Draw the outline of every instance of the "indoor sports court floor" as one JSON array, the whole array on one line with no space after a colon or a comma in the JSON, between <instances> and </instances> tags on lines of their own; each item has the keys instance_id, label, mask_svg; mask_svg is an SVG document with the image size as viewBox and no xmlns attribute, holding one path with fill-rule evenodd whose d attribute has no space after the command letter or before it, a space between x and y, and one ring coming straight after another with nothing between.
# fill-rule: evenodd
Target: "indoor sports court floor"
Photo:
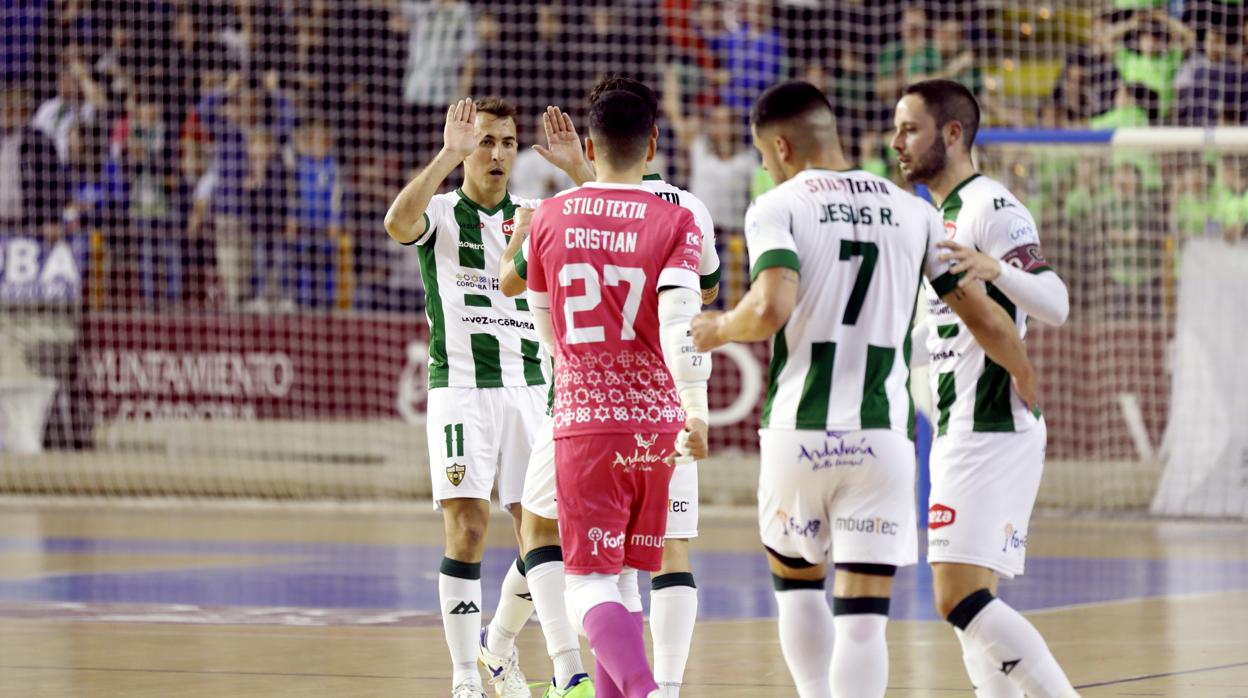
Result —
<instances>
[{"instance_id":1,"label":"indoor sports court floor","mask_svg":"<svg viewBox=\"0 0 1248 698\"><path fill-rule=\"evenodd\" d=\"M261 696L425 697L449 694L448 659L436 612L436 568L441 555L441 521L420 505L366 513L364 509L164 507L11 501L0 503L0 697L116 696L138 697ZM1032 618L1084 696L1174 696L1248 698L1248 524L1192 522L1045 520L1032 528L1027 576L1003 584L1002 595ZM682 695L689 698L793 695L776 640L773 598L750 511L706 511L693 558L701 595L700 621ZM888 633L892 665L889 697L971 695L952 632L935 618L930 604L930 577L922 566L899 575ZM508 520L495 518L485 567L486 611L493 607L497 583L510 562ZM533 623L521 636L522 663L533 682L545 680L548 664L538 629Z\"/></svg>"}]
</instances>

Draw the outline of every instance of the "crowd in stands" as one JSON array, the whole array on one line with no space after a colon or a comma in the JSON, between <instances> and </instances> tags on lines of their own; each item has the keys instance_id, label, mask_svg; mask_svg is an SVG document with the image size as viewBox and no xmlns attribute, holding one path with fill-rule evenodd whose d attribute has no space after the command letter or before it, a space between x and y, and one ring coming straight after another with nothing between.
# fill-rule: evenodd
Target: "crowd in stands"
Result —
<instances>
[{"instance_id":1,"label":"crowd in stands","mask_svg":"<svg viewBox=\"0 0 1248 698\"><path fill-rule=\"evenodd\" d=\"M1109 128L1150 125L1223 126L1248 123L1248 56L1243 47L1246 15L1234 0L1115 0L1047 6L1011 2L987 12L978 2L879 3L868 0L667 0L506 2L451 0L5 0L0 6L5 37L0 53L0 233L18 231L52 238L95 231L103 241L107 304L116 307L199 307L267 311L303 308L417 309L422 304L416 255L390 244L379 223L391 196L438 149L447 104L462 96L503 95L519 106L522 154L516 166L515 193L546 196L570 184L526 147L541 138L538 114L548 103L562 106L578 119L587 87L602 74L627 73L662 89L666 119L655 169L707 201L725 239L738 230L750 197L768 185L748 140L748 107L767 85L790 76L812 80L831 95L851 158L887 177L897 171L887 148L892 106L906 84L929 76L961 80L981 98L988 124L1052 128ZM1086 191L1058 192L1024 186L1062 220L1094 210L1129 211L1109 216L1115 245L1162 245L1163 240L1128 232L1161 220L1161 236L1213 235L1243 240L1248 219L1248 159L1214 157L1181 164L1143 160L1112 163L1113 172L1089 172L1072 160L1049 178L1088 177ZM1106 204L1140 191L1155 194L1125 206ZM1112 276L1133 277L1119 262L1107 262Z\"/></svg>"}]
</instances>

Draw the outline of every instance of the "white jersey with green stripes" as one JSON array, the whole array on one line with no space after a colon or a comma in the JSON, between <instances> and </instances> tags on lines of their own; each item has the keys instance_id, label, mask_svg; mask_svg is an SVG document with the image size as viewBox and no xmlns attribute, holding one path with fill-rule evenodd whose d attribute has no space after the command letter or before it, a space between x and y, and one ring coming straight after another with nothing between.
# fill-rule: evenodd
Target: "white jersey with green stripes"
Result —
<instances>
[{"instance_id":1,"label":"white jersey with green stripes","mask_svg":"<svg viewBox=\"0 0 1248 698\"><path fill-rule=\"evenodd\" d=\"M542 367L547 363L524 295L509 299L499 289L498 269L513 223L515 209L522 207L536 207L541 201L507 196L494 208L486 209L469 199L461 190L434 196L425 211L427 230L416 242L426 297L426 314L430 329L429 352L429 388L454 387L481 388L545 385L548 381Z\"/></svg>"},{"instance_id":2,"label":"white jersey with green stripes","mask_svg":"<svg viewBox=\"0 0 1248 698\"><path fill-rule=\"evenodd\" d=\"M687 209L693 214L695 222L702 234L702 254L699 271L700 279L700 287L703 291L718 286L721 274L720 263L715 244L715 226L708 208L703 202L690 192L665 181L659 174L648 174L643 177L642 186L647 190L668 201Z\"/></svg>"},{"instance_id":3,"label":"white jersey with green stripes","mask_svg":"<svg viewBox=\"0 0 1248 698\"><path fill-rule=\"evenodd\" d=\"M759 197L746 215L746 239L753 280L767 268L786 267L799 271L797 304L784 328L775 336L762 421L764 428L842 431L883 428L908 433L914 412L909 393L910 332L921 276L926 275L947 292L955 282L935 245L942 239L942 223L936 211L928 204L885 179L860 170L842 171L808 169Z\"/></svg>"},{"instance_id":4,"label":"white jersey with green stripes","mask_svg":"<svg viewBox=\"0 0 1248 698\"><path fill-rule=\"evenodd\" d=\"M1016 396L1007 370L989 359L962 321L928 284L926 295L929 309L927 346L930 356L930 377L936 409L936 434L1023 431L1034 427L1039 419ZM948 238L1029 272L1038 273L1051 270L1040 254L1038 228L1030 213L1002 184L988 177L976 174L955 187L941 204L940 211ZM991 284L986 283L986 292L1013 317L1021 337L1026 335L1026 314Z\"/></svg>"}]
</instances>

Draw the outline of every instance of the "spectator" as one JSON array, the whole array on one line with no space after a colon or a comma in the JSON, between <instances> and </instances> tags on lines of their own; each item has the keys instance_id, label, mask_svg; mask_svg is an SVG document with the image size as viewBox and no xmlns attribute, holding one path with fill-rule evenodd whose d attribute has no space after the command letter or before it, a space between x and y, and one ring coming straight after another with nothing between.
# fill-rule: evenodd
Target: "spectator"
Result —
<instances>
[{"instance_id":1,"label":"spectator","mask_svg":"<svg viewBox=\"0 0 1248 698\"><path fill-rule=\"evenodd\" d=\"M539 2L531 16L524 19L533 22L529 40L521 43L517 48L517 64L514 70L509 66L501 66L519 88L516 92L521 116L536 117L549 105L556 105L568 110L576 110L583 102L588 87L584 84L586 72L593 69L581 48L583 44L570 34L562 13L562 4L555 2ZM494 43L506 41L508 37L502 31Z\"/></svg>"},{"instance_id":2,"label":"spectator","mask_svg":"<svg viewBox=\"0 0 1248 698\"><path fill-rule=\"evenodd\" d=\"M194 190L194 207L187 228L193 237L199 237L210 229L218 279L227 307L237 308L244 297L250 270L250 245L242 225L243 201L243 183L249 172L247 148L247 131L259 118L254 112L259 101L253 91L222 89L205 97L197 107L198 122L208 136L210 163Z\"/></svg>"},{"instance_id":3,"label":"spectator","mask_svg":"<svg viewBox=\"0 0 1248 698\"><path fill-rule=\"evenodd\" d=\"M1221 159L1217 180L1213 189L1211 207L1215 225L1220 228L1223 239L1233 243L1248 240L1248 158L1234 155L1226 155Z\"/></svg>"},{"instance_id":4,"label":"spectator","mask_svg":"<svg viewBox=\"0 0 1248 698\"><path fill-rule=\"evenodd\" d=\"M7 85L0 96L0 204L0 229L32 231L38 228L51 237L59 234L62 214L68 199L68 188L65 170L59 160L54 143L40 131L30 126L31 96L25 88Z\"/></svg>"},{"instance_id":5,"label":"spectator","mask_svg":"<svg viewBox=\"0 0 1248 698\"><path fill-rule=\"evenodd\" d=\"M551 164L537 152L531 148L521 148L517 156L512 170L509 188L510 193L519 197L534 199L548 198L563 190L571 188L574 184L568 175ZM546 144L546 137L543 121L535 118L536 127L533 134L535 143Z\"/></svg>"},{"instance_id":6,"label":"spectator","mask_svg":"<svg viewBox=\"0 0 1248 698\"><path fill-rule=\"evenodd\" d=\"M1159 99L1156 92L1142 83L1121 84L1116 96L1113 108L1092 118L1088 124L1092 129L1103 130L1126 127L1137 127L1148 126L1157 116Z\"/></svg>"},{"instance_id":7,"label":"spectator","mask_svg":"<svg viewBox=\"0 0 1248 698\"><path fill-rule=\"evenodd\" d=\"M1175 221L1174 226L1183 241L1203 237L1215 231L1218 226L1215 220L1216 212L1210 201L1218 198L1216 193L1210 198L1210 185L1207 166L1199 155L1188 161L1180 164L1170 209Z\"/></svg>"},{"instance_id":8,"label":"spectator","mask_svg":"<svg viewBox=\"0 0 1248 698\"><path fill-rule=\"evenodd\" d=\"M401 11L390 16L396 30L407 30L409 51L403 86L403 101L411 110L401 126L407 133L418 136L414 151L409 149L412 162L424 162L431 158L435 142L440 136L440 125L444 122L446 105L470 94L476 71L476 52L478 48L477 23L470 6L461 0L402 0Z\"/></svg>"},{"instance_id":9,"label":"spectator","mask_svg":"<svg viewBox=\"0 0 1248 698\"><path fill-rule=\"evenodd\" d=\"M277 139L270 129L256 128L249 132L247 143L249 171L243 183L243 226L252 238L253 267L252 280L252 298L247 305L249 309L263 312L270 310L288 311L293 309L290 260L292 241L288 240L289 193L292 186L291 177L280 152Z\"/></svg>"},{"instance_id":10,"label":"spectator","mask_svg":"<svg viewBox=\"0 0 1248 698\"><path fill-rule=\"evenodd\" d=\"M1097 56L1081 47L1072 47L1066 54L1065 63L1047 103L1041 107L1041 122L1046 126L1062 128L1085 127L1093 116L1105 111L1100 102L1098 86L1094 77L1098 74L1096 70ZM1113 68L1110 64L1108 68L1112 72Z\"/></svg>"},{"instance_id":11,"label":"spectator","mask_svg":"<svg viewBox=\"0 0 1248 698\"><path fill-rule=\"evenodd\" d=\"M377 229L399 183L387 176L387 161L381 157L373 155L357 161L347 209L347 228L356 243L356 277L358 281L354 306L359 309L371 311L416 312L424 309L420 257L393 243L387 236L377 234Z\"/></svg>"},{"instance_id":12,"label":"spectator","mask_svg":"<svg viewBox=\"0 0 1248 698\"><path fill-rule=\"evenodd\" d=\"M58 90L57 95L46 101L36 110L31 124L53 140L60 160L64 165L70 158L71 141L79 138L78 127L92 121L107 108L104 91L91 77L85 64L75 55L67 55L57 79Z\"/></svg>"},{"instance_id":13,"label":"spectator","mask_svg":"<svg viewBox=\"0 0 1248 698\"><path fill-rule=\"evenodd\" d=\"M783 75L786 52L782 36L774 26L772 3L761 0L744 0L740 5L737 26L725 35L711 39L711 47L724 71L716 81L721 82L720 103L745 114L758 96L768 87L778 81Z\"/></svg>"},{"instance_id":14,"label":"spectator","mask_svg":"<svg viewBox=\"0 0 1248 698\"><path fill-rule=\"evenodd\" d=\"M928 23L926 14L922 8L912 6L903 11L900 23L900 39L885 45L880 52L877 65L876 92L880 99L889 104L895 103L906 85L935 75L941 69L942 61L939 49L928 39Z\"/></svg>"},{"instance_id":15,"label":"spectator","mask_svg":"<svg viewBox=\"0 0 1248 698\"><path fill-rule=\"evenodd\" d=\"M654 48L656 42L650 22L654 19L651 13L630 16L627 22L623 21L615 3L600 0L586 10L588 15L585 24L591 30L582 45L590 48L587 62L590 71L579 77L579 84L573 83L578 95L582 95L599 79L612 75L628 75L650 85L657 76L657 57Z\"/></svg>"},{"instance_id":16,"label":"spectator","mask_svg":"<svg viewBox=\"0 0 1248 698\"><path fill-rule=\"evenodd\" d=\"M740 130L741 118L728 106L723 104L710 108L705 120L687 116L683 110L678 74L673 70L668 70L663 87L664 110L667 114L679 144L688 149L690 162L689 191L705 203L717 228L732 231L742 231L745 211L750 199L750 189L757 162L752 150L746 146Z\"/></svg>"},{"instance_id":17,"label":"spectator","mask_svg":"<svg viewBox=\"0 0 1248 698\"><path fill-rule=\"evenodd\" d=\"M1125 162L1116 165L1113 170L1111 189L1099 206L1104 212L1105 233L1110 297L1108 305L1120 318L1138 318L1159 314L1161 305L1161 281L1166 220L1159 197L1144 187L1143 174L1137 164Z\"/></svg>"},{"instance_id":18,"label":"spectator","mask_svg":"<svg viewBox=\"0 0 1248 698\"><path fill-rule=\"evenodd\" d=\"M940 57L940 67L932 77L950 79L962 84L982 99L983 81L982 74L975 62L975 57L965 31L963 22L955 18L946 18L937 23L934 44Z\"/></svg>"},{"instance_id":19,"label":"spectator","mask_svg":"<svg viewBox=\"0 0 1248 698\"><path fill-rule=\"evenodd\" d=\"M1158 94L1158 115L1164 119L1170 112L1175 96L1175 77L1195 39L1195 33L1179 20L1159 9L1148 13L1136 13L1129 20L1111 26L1098 37L1102 50L1113 55L1115 65L1123 82L1142 84Z\"/></svg>"},{"instance_id":20,"label":"spectator","mask_svg":"<svg viewBox=\"0 0 1248 698\"><path fill-rule=\"evenodd\" d=\"M181 300L184 271L185 241L177 228L171 185L173 180L172 149L173 134L163 118L161 107L147 90L135 90L127 101L127 112L114 126L110 146L112 165L119 169L124 181L127 220L131 238L137 242L139 289L145 302L161 305L174 304Z\"/></svg>"},{"instance_id":21,"label":"spectator","mask_svg":"<svg viewBox=\"0 0 1248 698\"><path fill-rule=\"evenodd\" d=\"M337 253L344 234L343 179L337 158L333 153L333 134L324 122L308 119L298 131L295 140L297 159L294 173L295 187L291 204L291 214L287 222L287 235L293 242L293 261L297 302L301 307L332 308L337 278Z\"/></svg>"},{"instance_id":22,"label":"spectator","mask_svg":"<svg viewBox=\"0 0 1248 698\"><path fill-rule=\"evenodd\" d=\"M1177 121L1182 126L1217 126L1224 113L1231 112L1233 121L1242 121L1241 102L1244 96L1241 91L1245 75L1241 60L1231 54L1229 46L1239 46L1239 36L1230 36L1224 28L1212 24L1206 28L1201 52L1192 54L1183 64L1175 78L1175 88L1177 92Z\"/></svg>"},{"instance_id":23,"label":"spectator","mask_svg":"<svg viewBox=\"0 0 1248 698\"><path fill-rule=\"evenodd\" d=\"M10 0L0 5L0 19L5 29L4 40L0 45L0 84L39 84L41 76L37 74L37 69L46 64L41 60L41 28L53 23L54 7L58 0Z\"/></svg>"}]
</instances>

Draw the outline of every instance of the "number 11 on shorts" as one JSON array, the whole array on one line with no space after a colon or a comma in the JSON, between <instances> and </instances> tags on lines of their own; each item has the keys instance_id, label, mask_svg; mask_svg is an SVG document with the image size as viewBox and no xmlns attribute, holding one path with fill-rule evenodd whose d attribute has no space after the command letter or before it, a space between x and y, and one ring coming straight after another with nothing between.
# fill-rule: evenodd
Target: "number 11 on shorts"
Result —
<instances>
[{"instance_id":1,"label":"number 11 on shorts","mask_svg":"<svg viewBox=\"0 0 1248 698\"><path fill-rule=\"evenodd\" d=\"M463 457L464 453L463 423L456 424L447 424L444 429L446 442L447 457Z\"/></svg>"}]
</instances>

